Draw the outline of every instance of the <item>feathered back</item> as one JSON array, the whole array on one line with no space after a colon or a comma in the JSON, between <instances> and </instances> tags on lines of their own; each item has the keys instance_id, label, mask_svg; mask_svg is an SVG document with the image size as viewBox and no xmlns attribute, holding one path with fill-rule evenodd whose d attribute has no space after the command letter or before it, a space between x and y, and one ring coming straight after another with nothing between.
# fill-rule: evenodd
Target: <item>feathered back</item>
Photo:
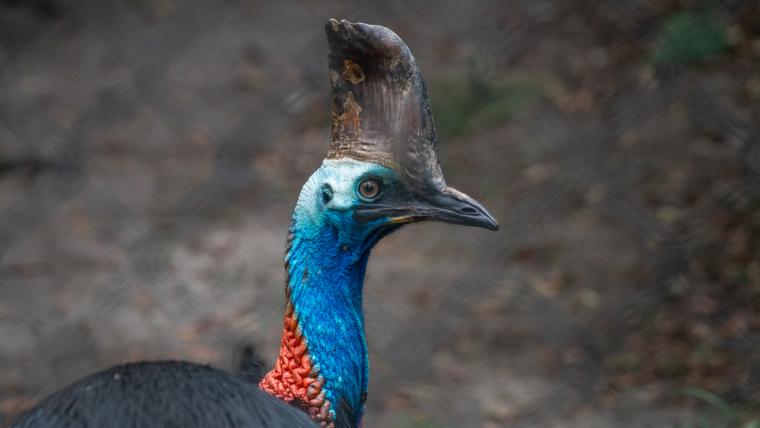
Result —
<instances>
[{"instance_id":1,"label":"feathered back","mask_svg":"<svg viewBox=\"0 0 760 428\"><path fill-rule=\"evenodd\" d=\"M310 420L305 413L267 394L255 385L224 371L186 362L144 362L119 366L87 377L47 398L13 424L13 428L107 427L114 428L147 427L165 427L232 428L244 427L269 428L317 428L317 424Z\"/></svg>"}]
</instances>

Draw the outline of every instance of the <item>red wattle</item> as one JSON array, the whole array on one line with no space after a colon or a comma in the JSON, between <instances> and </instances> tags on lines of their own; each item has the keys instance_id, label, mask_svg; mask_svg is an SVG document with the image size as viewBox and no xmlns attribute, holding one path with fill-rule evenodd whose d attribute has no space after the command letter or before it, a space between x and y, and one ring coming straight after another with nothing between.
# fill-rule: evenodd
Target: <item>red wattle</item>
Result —
<instances>
[{"instance_id":1,"label":"red wattle","mask_svg":"<svg viewBox=\"0 0 760 428\"><path fill-rule=\"evenodd\" d=\"M309 414L311 418L325 428L335 428L335 423L331 410L331 403L325 398L324 379L319 373L319 369L311 362L306 341L302 335L291 303L288 302L286 309L280 352L273 369L264 376L258 385L267 393L301 408Z\"/></svg>"}]
</instances>

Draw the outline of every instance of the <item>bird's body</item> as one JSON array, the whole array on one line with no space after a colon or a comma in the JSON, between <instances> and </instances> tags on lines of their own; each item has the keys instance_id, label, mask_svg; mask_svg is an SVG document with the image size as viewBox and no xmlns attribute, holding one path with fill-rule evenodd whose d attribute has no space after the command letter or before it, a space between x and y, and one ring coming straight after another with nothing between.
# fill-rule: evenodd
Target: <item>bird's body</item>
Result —
<instances>
[{"instance_id":1,"label":"bird's body","mask_svg":"<svg viewBox=\"0 0 760 428\"><path fill-rule=\"evenodd\" d=\"M285 259L287 300L280 353L273 368L255 385L252 379L203 366L179 362L143 363L118 367L93 375L46 399L18 421L15 427L293 427L320 426L332 428L361 427L369 380L369 364L363 314L363 282L370 251L377 242L406 223L431 220L495 229L498 223L476 200L446 185L437 158L432 117L422 77L407 46L394 32L382 27L331 20L325 26L331 50L329 55L333 122L332 139L326 159L304 185L294 209Z\"/></svg>"},{"instance_id":2,"label":"bird's body","mask_svg":"<svg viewBox=\"0 0 760 428\"><path fill-rule=\"evenodd\" d=\"M115 428L150 427L208 427L229 428L246 427L311 428L316 426L305 413L269 395L253 384L230 373L207 366L177 361L145 362L119 366L91 375L48 397L14 424L16 428L110 427Z\"/></svg>"}]
</instances>

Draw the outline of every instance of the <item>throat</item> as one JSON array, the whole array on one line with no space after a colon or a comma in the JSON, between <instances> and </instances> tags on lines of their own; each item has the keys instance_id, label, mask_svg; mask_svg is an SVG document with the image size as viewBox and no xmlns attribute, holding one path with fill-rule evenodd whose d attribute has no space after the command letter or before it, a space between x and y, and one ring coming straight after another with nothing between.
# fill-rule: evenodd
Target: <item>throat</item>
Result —
<instances>
[{"instance_id":1,"label":"throat","mask_svg":"<svg viewBox=\"0 0 760 428\"><path fill-rule=\"evenodd\" d=\"M369 250L342 243L338 231L330 226L306 233L294 222L286 256L287 285L286 290L287 299L280 353L273 369L261 380L260 387L275 396L305 410L314 420L328 427L335 426L336 420L341 419L341 425L359 426L366 398L368 379L368 358L362 309L362 288Z\"/></svg>"}]
</instances>

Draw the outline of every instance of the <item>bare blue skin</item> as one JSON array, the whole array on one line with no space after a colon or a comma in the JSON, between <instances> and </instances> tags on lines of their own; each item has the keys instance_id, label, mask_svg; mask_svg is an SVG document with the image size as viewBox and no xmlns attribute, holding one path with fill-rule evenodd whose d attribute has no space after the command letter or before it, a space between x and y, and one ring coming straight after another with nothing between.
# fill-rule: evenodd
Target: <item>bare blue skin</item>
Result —
<instances>
[{"instance_id":1,"label":"bare blue skin","mask_svg":"<svg viewBox=\"0 0 760 428\"><path fill-rule=\"evenodd\" d=\"M370 177L382 181L384 190L401 185L398 176L393 170L371 163L345 159L341 160L325 160L323 164L309 179L303 188L294 211L291 229L292 239L286 257L291 302L307 343L307 350L312 361L318 365L325 380L326 396L335 410L344 402L351 414L352 424L358 425L363 414L369 376L368 357L362 306L362 289L367 262L371 249L377 241L397 227L389 224L388 217L365 223L356 222L353 217L354 207L363 200L358 191L359 183Z\"/></svg>"}]
</instances>

